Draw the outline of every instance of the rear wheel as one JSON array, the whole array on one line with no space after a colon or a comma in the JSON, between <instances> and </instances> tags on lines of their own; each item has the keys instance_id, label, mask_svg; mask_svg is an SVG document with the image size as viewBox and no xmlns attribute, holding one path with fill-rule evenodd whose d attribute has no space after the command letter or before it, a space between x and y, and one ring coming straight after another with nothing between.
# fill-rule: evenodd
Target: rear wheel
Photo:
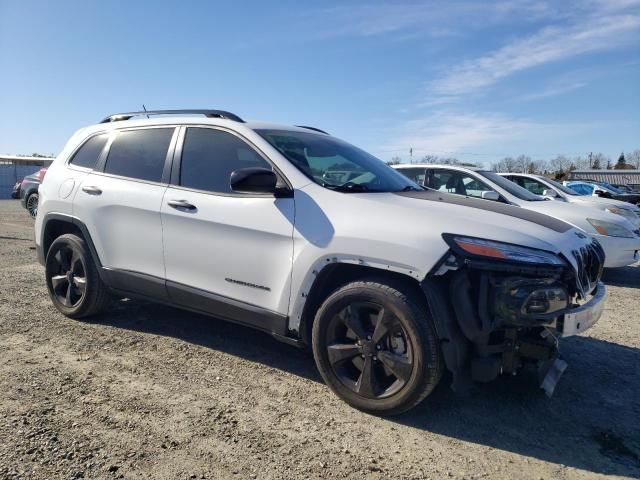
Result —
<instances>
[{"instance_id":1,"label":"rear wheel","mask_svg":"<svg viewBox=\"0 0 640 480\"><path fill-rule=\"evenodd\" d=\"M35 218L37 214L39 200L39 196L38 193L32 193L27 197L26 202L26 208L28 212L31 217Z\"/></svg>"},{"instance_id":2,"label":"rear wheel","mask_svg":"<svg viewBox=\"0 0 640 480\"><path fill-rule=\"evenodd\" d=\"M317 313L313 328L312 339L314 355L319 370L326 383L337 395L356 408L373 413L385 415L399 414L417 405L435 388L441 376L442 362L436 334L431 320L427 314L425 305L414 301L401 285L393 285L373 280L356 282L345 285L327 298Z\"/></svg>"},{"instance_id":3,"label":"rear wheel","mask_svg":"<svg viewBox=\"0 0 640 480\"><path fill-rule=\"evenodd\" d=\"M97 269L89 252L85 240L73 234L66 234L57 238L50 246L45 263L46 279L49 294L56 308L63 314L72 318L79 318L86 317L100 313L107 307L110 301L110 295L107 288L100 279Z\"/></svg>"}]
</instances>

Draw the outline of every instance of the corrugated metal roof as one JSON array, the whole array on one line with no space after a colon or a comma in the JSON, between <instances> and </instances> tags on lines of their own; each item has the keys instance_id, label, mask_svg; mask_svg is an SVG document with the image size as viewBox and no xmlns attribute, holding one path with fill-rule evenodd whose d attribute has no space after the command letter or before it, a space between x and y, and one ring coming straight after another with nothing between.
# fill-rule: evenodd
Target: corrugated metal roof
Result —
<instances>
[{"instance_id":1,"label":"corrugated metal roof","mask_svg":"<svg viewBox=\"0 0 640 480\"><path fill-rule=\"evenodd\" d=\"M640 184L640 170L611 170L602 169L598 170L575 170L570 172L568 180L590 180L615 184Z\"/></svg>"},{"instance_id":2,"label":"corrugated metal roof","mask_svg":"<svg viewBox=\"0 0 640 480\"><path fill-rule=\"evenodd\" d=\"M56 157L41 157L23 156L0 154L0 160L9 161L39 161L52 162Z\"/></svg>"}]
</instances>

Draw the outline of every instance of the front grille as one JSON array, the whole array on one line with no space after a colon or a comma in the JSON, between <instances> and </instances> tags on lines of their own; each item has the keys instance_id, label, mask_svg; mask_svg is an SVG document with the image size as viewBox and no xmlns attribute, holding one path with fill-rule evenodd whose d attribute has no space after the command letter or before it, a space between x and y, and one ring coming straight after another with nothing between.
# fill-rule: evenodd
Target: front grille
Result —
<instances>
[{"instance_id":1,"label":"front grille","mask_svg":"<svg viewBox=\"0 0 640 480\"><path fill-rule=\"evenodd\" d=\"M582 247L578 250L573 250L572 252L577 264L576 286L581 298L586 300L586 296L591 293L596 286L601 276L604 264L605 256L604 251L598 241L594 239L591 243Z\"/></svg>"}]
</instances>

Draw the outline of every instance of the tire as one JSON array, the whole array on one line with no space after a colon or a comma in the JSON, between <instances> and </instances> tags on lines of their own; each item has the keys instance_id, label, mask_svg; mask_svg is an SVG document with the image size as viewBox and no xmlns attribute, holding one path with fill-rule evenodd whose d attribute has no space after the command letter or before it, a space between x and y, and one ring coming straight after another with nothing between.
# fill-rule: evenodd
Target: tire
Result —
<instances>
[{"instance_id":1,"label":"tire","mask_svg":"<svg viewBox=\"0 0 640 480\"><path fill-rule=\"evenodd\" d=\"M101 280L86 243L82 238L72 234L65 234L55 239L48 250L45 265L46 282L50 297L55 307L67 317L78 319L96 315L102 312L108 307L111 298L108 289Z\"/></svg>"},{"instance_id":2,"label":"tire","mask_svg":"<svg viewBox=\"0 0 640 480\"><path fill-rule=\"evenodd\" d=\"M371 279L346 284L330 295L321 306L316 315L312 331L312 344L315 361L322 377L331 390L350 405L360 410L377 415L396 415L415 407L434 390L442 375L443 361L436 332L425 303L416 299L411 289L399 283L383 280Z\"/></svg>"},{"instance_id":3,"label":"tire","mask_svg":"<svg viewBox=\"0 0 640 480\"><path fill-rule=\"evenodd\" d=\"M39 197L38 193L34 192L34 193L29 194L25 202L26 208L30 216L34 219L37 215L38 205L39 201Z\"/></svg>"}]
</instances>

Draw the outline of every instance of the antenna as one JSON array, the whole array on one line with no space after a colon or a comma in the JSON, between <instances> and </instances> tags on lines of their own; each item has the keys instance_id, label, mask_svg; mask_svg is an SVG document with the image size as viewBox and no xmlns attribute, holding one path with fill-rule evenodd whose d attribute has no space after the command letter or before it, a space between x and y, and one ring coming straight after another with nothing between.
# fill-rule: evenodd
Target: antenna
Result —
<instances>
[{"instance_id":1,"label":"antenna","mask_svg":"<svg viewBox=\"0 0 640 480\"><path fill-rule=\"evenodd\" d=\"M146 106L143 104L142 104L144 112L147 112ZM150 118L148 114L146 115L147 117L148 120Z\"/></svg>"}]
</instances>

